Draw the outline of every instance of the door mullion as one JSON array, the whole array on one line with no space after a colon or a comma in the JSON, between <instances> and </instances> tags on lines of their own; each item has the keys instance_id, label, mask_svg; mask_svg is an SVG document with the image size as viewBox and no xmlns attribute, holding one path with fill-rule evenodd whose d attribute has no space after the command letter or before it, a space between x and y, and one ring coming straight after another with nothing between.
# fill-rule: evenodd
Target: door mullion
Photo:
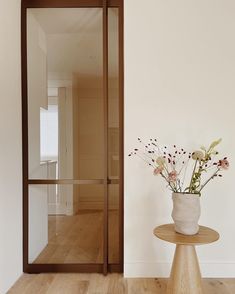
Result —
<instances>
[{"instance_id":1,"label":"door mullion","mask_svg":"<svg viewBox=\"0 0 235 294\"><path fill-rule=\"evenodd\" d=\"M104 119L104 213L103 211L104 217L104 225L103 248L103 257L104 261L103 270L104 275L106 275L108 270L108 5L107 0L103 0L103 85Z\"/></svg>"}]
</instances>

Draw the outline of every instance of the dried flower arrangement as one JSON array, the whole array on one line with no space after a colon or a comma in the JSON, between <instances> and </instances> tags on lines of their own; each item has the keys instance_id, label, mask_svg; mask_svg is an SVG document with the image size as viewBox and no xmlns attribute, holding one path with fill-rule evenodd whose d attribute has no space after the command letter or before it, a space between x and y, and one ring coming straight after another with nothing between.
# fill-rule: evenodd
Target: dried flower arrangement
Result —
<instances>
[{"instance_id":1,"label":"dried flower arrangement","mask_svg":"<svg viewBox=\"0 0 235 294\"><path fill-rule=\"evenodd\" d=\"M159 175L167 182L167 186L171 191L176 193L201 194L202 189L213 179L217 177L222 177L221 171L229 169L229 163L226 156L225 158L219 160L215 160L219 152L214 149L221 141L221 139L215 141L210 144L209 148L201 147L200 150L189 152L182 148L179 148L174 144L171 149L166 146L162 147L159 146L157 139L150 139L149 142L145 143L138 137L138 141L142 148L135 148L128 156L138 156L149 166L154 169L153 170L154 175ZM186 186L185 181L187 173L191 174L189 182ZM208 176L203 181L204 175Z\"/></svg>"}]
</instances>

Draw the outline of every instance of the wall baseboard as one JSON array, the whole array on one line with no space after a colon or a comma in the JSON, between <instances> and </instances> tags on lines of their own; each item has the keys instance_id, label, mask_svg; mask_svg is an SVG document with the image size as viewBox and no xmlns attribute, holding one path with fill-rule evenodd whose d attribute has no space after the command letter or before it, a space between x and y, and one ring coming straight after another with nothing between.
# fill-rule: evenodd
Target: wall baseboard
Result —
<instances>
[{"instance_id":1,"label":"wall baseboard","mask_svg":"<svg viewBox=\"0 0 235 294\"><path fill-rule=\"evenodd\" d=\"M124 263L124 277L127 278L154 278L152 277L165 278L170 276L171 263L163 262L155 262L151 263L139 262L134 263ZM216 263L218 262L205 263L201 262L200 264L201 272L202 276L206 278L235 278L235 263Z\"/></svg>"}]
</instances>

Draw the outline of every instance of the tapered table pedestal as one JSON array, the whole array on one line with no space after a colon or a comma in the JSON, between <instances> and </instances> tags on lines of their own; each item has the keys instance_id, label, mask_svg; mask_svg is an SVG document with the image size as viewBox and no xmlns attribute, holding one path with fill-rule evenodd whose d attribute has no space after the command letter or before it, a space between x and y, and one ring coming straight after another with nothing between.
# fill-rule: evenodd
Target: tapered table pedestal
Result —
<instances>
[{"instance_id":1,"label":"tapered table pedestal","mask_svg":"<svg viewBox=\"0 0 235 294\"><path fill-rule=\"evenodd\" d=\"M201 245L211 243L217 241L219 238L219 234L215 231L209 228L202 226L201 225L198 234L192 236L188 236L180 234L175 232L174 228L174 224L167 224L158 227L154 229L154 233L158 238L168 242L176 244L176 248L173 262L169 281L167 287L167 294L203 294L203 291L201 275L199 265L195 248L195 245Z\"/></svg>"}]
</instances>

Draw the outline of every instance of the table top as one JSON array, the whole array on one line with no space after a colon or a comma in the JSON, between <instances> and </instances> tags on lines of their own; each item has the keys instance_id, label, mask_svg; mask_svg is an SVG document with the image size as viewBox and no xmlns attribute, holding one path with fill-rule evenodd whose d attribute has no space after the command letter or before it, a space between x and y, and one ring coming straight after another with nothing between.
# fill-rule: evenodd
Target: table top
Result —
<instances>
[{"instance_id":1,"label":"table top","mask_svg":"<svg viewBox=\"0 0 235 294\"><path fill-rule=\"evenodd\" d=\"M174 229L174 224L167 224L156 227L154 230L154 235L158 237L158 238L168 242L180 245L199 245L208 244L217 241L219 238L219 233L214 230L210 228L204 226L200 226L199 231L197 234L189 236L177 233Z\"/></svg>"}]
</instances>

